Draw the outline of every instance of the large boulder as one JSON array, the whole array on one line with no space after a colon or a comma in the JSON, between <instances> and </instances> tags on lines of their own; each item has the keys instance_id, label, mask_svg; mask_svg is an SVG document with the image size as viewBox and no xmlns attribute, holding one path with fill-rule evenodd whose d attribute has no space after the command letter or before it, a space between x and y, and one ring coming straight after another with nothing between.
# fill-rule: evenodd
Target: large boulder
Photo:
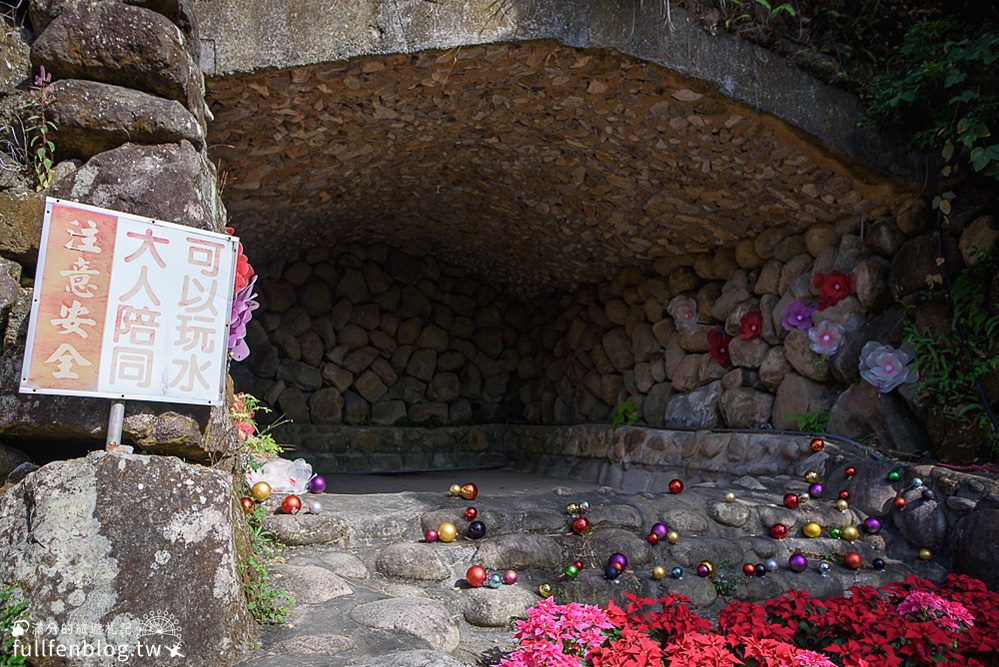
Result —
<instances>
[{"instance_id":1,"label":"large boulder","mask_svg":"<svg viewBox=\"0 0 999 667\"><path fill-rule=\"evenodd\" d=\"M860 382L852 385L839 396L829 413L828 432L853 438L874 439L890 449L908 453L921 453L929 450L930 444L928 436L920 421L897 391L883 394L867 382Z\"/></svg>"},{"instance_id":2,"label":"large boulder","mask_svg":"<svg viewBox=\"0 0 999 667\"><path fill-rule=\"evenodd\" d=\"M123 87L89 81L71 80L55 81L48 90L53 100L49 108L49 116L58 128L53 136L60 158L75 158L86 159L129 142L140 144L174 143L187 139L198 151L204 147L204 130L194 117L181 103Z\"/></svg>"},{"instance_id":3,"label":"large boulder","mask_svg":"<svg viewBox=\"0 0 999 667\"><path fill-rule=\"evenodd\" d=\"M234 664L246 649L254 629L243 592L236 543L247 541L241 515L234 503L231 477L218 470L189 465L174 458L95 452L84 458L52 463L32 473L0 498L0 581L15 582L24 589L31 606L32 627L37 637L64 645L95 643L159 645L165 656L168 648L179 649L185 665L212 666ZM58 658L40 658L31 663L44 666L68 664ZM41 635L50 627L58 628L57 635Z\"/></svg>"},{"instance_id":4,"label":"large boulder","mask_svg":"<svg viewBox=\"0 0 999 667\"><path fill-rule=\"evenodd\" d=\"M999 571L996 546L999 542L999 508L994 507L984 508L980 507L959 520L952 534L953 556L955 570L981 579L994 591L999 589Z\"/></svg>"},{"instance_id":5,"label":"large boulder","mask_svg":"<svg viewBox=\"0 0 999 667\"><path fill-rule=\"evenodd\" d=\"M200 69L188 51L182 33L163 15L143 8L111 2L67 4L32 45L31 56L33 68L42 66L60 78L85 79L132 88L180 102L203 123L205 106L203 99L202 76Z\"/></svg>"},{"instance_id":6,"label":"large boulder","mask_svg":"<svg viewBox=\"0 0 999 667\"><path fill-rule=\"evenodd\" d=\"M28 194L5 192L0 194L0 256L24 263L34 263L37 257L38 245L40 239L44 208L44 197L42 193Z\"/></svg>"}]
</instances>

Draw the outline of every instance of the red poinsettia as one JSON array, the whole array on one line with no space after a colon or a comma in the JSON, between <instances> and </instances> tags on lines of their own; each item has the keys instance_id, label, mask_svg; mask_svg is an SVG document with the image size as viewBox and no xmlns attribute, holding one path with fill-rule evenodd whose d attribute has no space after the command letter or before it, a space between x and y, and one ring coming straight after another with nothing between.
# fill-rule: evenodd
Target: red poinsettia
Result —
<instances>
[{"instance_id":1,"label":"red poinsettia","mask_svg":"<svg viewBox=\"0 0 999 667\"><path fill-rule=\"evenodd\" d=\"M837 269L828 273L815 273L812 280L813 287L819 291L819 310L823 310L836 304L854 292L856 288L856 281L853 273L845 273Z\"/></svg>"},{"instance_id":2,"label":"red poinsettia","mask_svg":"<svg viewBox=\"0 0 999 667\"><path fill-rule=\"evenodd\" d=\"M710 330L707 335L710 346L710 356L718 363L722 365L726 365L730 363L729 346L730 338L720 331L716 330Z\"/></svg>"},{"instance_id":3,"label":"red poinsettia","mask_svg":"<svg viewBox=\"0 0 999 667\"><path fill-rule=\"evenodd\" d=\"M246 287L255 273L243 251L243 245L239 242L237 257L235 281L235 291L238 291ZM226 226L225 231L230 235L234 234L234 228Z\"/></svg>"},{"instance_id":4,"label":"red poinsettia","mask_svg":"<svg viewBox=\"0 0 999 667\"><path fill-rule=\"evenodd\" d=\"M748 341L760 337L762 332L763 321L761 313L756 311L744 313L741 319L739 327L739 336L741 340Z\"/></svg>"}]
</instances>

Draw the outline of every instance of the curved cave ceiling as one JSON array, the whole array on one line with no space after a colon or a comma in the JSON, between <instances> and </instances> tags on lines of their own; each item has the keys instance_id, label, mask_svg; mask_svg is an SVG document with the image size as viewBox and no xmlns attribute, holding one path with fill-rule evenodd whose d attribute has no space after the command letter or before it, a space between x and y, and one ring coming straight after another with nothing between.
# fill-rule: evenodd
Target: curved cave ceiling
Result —
<instances>
[{"instance_id":1,"label":"curved cave ceiling","mask_svg":"<svg viewBox=\"0 0 999 667\"><path fill-rule=\"evenodd\" d=\"M621 268L673 255L711 250L778 224L797 231L814 223L883 215L898 193L894 186L842 162L783 123L661 67L608 51L576 49L549 42L464 47L453 50L382 56L213 79L208 81L209 105L215 117L209 128L210 154L224 174L223 198L232 222L257 262L295 253L312 246L350 242L382 242L455 265L515 293L529 294L607 279Z\"/></svg>"}]
</instances>

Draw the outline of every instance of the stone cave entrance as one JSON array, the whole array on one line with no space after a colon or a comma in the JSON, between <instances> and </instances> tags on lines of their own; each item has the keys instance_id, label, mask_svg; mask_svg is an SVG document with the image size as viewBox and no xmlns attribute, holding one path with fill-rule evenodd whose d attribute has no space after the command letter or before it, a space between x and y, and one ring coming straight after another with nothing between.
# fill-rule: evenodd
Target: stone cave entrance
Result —
<instances>
[{"instance_id":1,"label":"stone cave entrance","mask_svg":"<svg viewBox=\"0 0 999 667\"><path fill-rule=\"evenodd\" d=\"M211 155L221 169L224 205L259 275L260 308L249 330L250 359L232 366L237 391L248 391L291 420L280 435L338 471L407 470L502 464L490 429L412 429L514 423L545 425L607 422L625 400L646 425L689 429L791 426L789 412L832 397L828 390L788 387L786 404L775 397L790 368L783 357L765 366L782 339L777 311L808 288L806 274L860 255L850 239L863 223L887 214L899 193L898 184L870 178L868 172L790 126L665 68L615 52L540 41L379 56L208 79ZM740 317L750 311L763 313L763 339L732 368L711 362L707 330L737 333ZM696 332L677 332L667 306L679 294L696 299L700 324Z\"/></svg>"}]
</instances>

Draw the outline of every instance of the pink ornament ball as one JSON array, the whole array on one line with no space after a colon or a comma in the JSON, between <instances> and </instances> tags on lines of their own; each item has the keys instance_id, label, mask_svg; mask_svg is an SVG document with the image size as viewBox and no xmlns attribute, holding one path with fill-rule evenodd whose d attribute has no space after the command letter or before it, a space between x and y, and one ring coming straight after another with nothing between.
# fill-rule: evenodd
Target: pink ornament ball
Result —
<instances>
[{"instance_id":1,"label":"pink ornament ball","mask_svg":"<svg viewBox=\"0 0 999 667\"><path fill-rule=\"evenodd\" d=\"M509 569L503 572L503 583L507 585L511 585L515 584L518 578L518 575L516 571L512 569Z\"/></svg>"},{"instance_id":2,"label":"pink ornament ball","mask_svg":"<svg viewBox=\"0 0 999 667\"><path fill-rule=\"evenodd\" d=\"M437 530L433 529L427 529L424 533L424 538L426 542L431 543L438 541L438 534Z\"/></svg>"}]
</instances>

